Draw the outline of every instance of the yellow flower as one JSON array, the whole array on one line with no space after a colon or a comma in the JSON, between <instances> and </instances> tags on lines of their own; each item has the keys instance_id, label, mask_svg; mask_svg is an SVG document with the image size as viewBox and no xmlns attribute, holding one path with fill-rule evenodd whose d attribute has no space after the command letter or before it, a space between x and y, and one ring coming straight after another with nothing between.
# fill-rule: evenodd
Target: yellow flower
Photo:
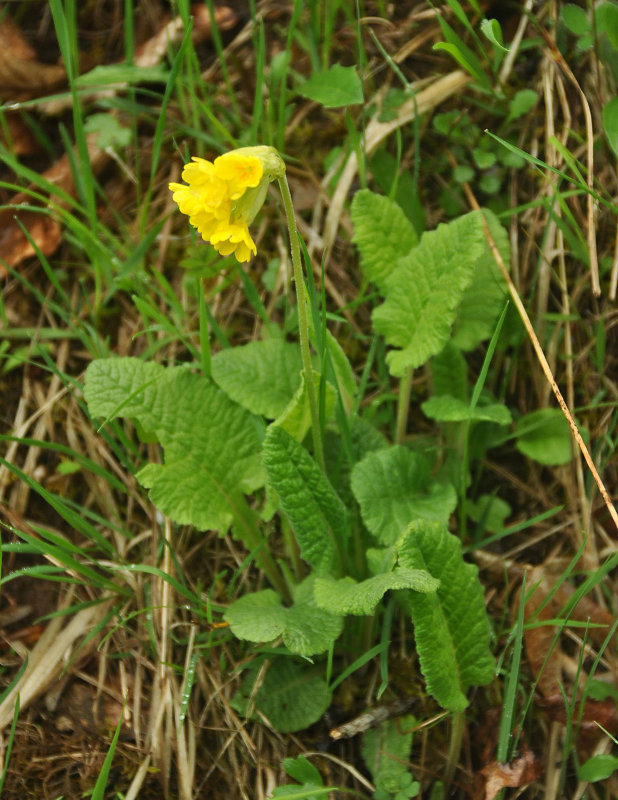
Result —
<instances>
[{"instance_id":1,"label":"yellow flower","mask_svg":"<svg viewBox=\"0 0 618 800\"><path fill-rule=\"evenodd\" d=\"M233 254L240 263L250 260L251 253L256 254L256 247L248 228L264 202L269 183L276 178L282 177L285 171L285 165L278 152L273 147L257 146L237 149L218 157L212 162L195 156L183 169L182 178L188 185L170 182L169 187L181 212L189 217L189 221L199 232L204 240L210 242L222 256Z\"/></svg>"}]
</instances>

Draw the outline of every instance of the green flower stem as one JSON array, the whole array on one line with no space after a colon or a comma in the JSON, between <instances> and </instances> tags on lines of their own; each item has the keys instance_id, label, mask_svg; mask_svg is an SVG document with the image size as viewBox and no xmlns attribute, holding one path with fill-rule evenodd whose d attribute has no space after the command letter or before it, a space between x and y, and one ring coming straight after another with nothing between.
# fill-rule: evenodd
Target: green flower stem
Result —
<instances>
[{"instance_id":1,"label":"green flower stem","mask_svg":"<svg viewBox=\"0 0 618 800\"><path fill-rule=\"evenodd\" d=\"M444 779L447 784L452 781L459 763L460 756L463 738L463 734L465 723L465 715L461 712L455 712L452 717L451 734L450 738L448 758L444 774Z\"/></svg>"},{"instance_id":2,"label":"green flower stem","mask_svg":"<svg viewBox=\"0 0 618 800\"><path fill-rule=\"evenodd\" d=\"M303 367L312 423L312 432L315 460L323 471L325 467L317 395L314 379L309 342L309 332L307 312L307 305L302 268L299 239L291 196L288 184L285 175L278 179L288 224L293 269L297 300L300 344Z\"/></svg>"},{"instance_id":3,"label":"green flower stem","mask_svg":"<svg viewBox=\"0 0 618 800\"><path fill-rule=\"evenodd\" d=\"M257 524L256 513L251 509L242 493L238 492L231 498L231 502L235 517L236 527L236 535L252 553L258 565L264 572L273 586L284 600L291 603L292 599L289 589L279 567L274 560L270 552L267 542L261 534Z\"/></svg>"},{"instance_id":4,"label":"green flower stem","mask_svg":"<svg viewBox=\"0 0 618 800\"><path fill-rule=\"evenodd\" d=\"M410 403L413 369L409 368L403 377L400 382L397 408L396 431L395 440L396 444L402 444L405 438L407 427Z\"/></svg>"}]
</instances>

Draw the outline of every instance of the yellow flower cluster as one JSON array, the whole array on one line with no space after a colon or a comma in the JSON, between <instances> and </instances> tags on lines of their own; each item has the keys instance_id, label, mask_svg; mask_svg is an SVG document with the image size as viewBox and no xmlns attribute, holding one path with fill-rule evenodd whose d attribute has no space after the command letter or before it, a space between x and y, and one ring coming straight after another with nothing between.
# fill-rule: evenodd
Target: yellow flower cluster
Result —
<instances>
[{"instance_id":1,"label":"yellow flower cluster","mask_svg":"<svg viewBox=\"0 0 618 800\"><path fill-rule=\"evenodd\" d=\"M264 201L270 181L284 173L285 167L279 154L271 147L259 146L236 149L218 157L212 162L195 156L183 169L182 178L188 185L170 182L169 187L181 212L189 216L190 222L199 232L204 240L210 242L222 256L233 254L240 263L250 260L251 253L256 254L256 246L247 228L255 217Z\"/></svg>"}]
</instances>

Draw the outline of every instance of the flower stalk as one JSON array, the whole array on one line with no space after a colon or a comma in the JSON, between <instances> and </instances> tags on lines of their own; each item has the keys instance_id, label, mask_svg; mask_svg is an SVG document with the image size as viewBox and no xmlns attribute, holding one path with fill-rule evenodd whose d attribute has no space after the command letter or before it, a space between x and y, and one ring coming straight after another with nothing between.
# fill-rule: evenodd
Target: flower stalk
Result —
<instances>
[{"instance_id":1,"label":"flower stalk","mask_svg":"<svg viewBox=\"0 0 618 800\"><path fill-rule=\"evenodd\" d=\"M306 387L308 395L311 419L314 454L315 460L323 471L325 469L318 402L311 359L309 340L309 330L307 310L307 301L301 261L299 238L290 191L285 174L278 179L288 226L293 270L297 301L300 348Z\"/></svg>"}]
</instances>

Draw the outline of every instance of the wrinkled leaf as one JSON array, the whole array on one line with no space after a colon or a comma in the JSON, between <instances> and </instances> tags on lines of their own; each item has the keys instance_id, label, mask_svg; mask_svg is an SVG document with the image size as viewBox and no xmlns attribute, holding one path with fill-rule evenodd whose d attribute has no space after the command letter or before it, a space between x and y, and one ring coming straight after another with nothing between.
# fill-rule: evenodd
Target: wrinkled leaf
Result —
<instances>
[{"instance_id":1,"label":"wrinkled leaf","mask_svg":"<svg viewBox=\"0 0 618 800\"><path fill-rule=\"evenodd\" d=\"M109 420L121 416L133 419L147 432L154 433L164 450L165 464L148 464L137 473L137 479L149 490L152 502L175 522L225 532L232 523L234 496L239 492L251 492L263 484L263 474L260 464L260 439L257 419L230 399L210 381L184 367L166 367L134 358L111 358L94 360L86 371L84 393L91 414Z\"/></svg>"},{"instance_id":2,"label":"wrinkled leaf","mask_svg":"<svg viewBox=\"0 0 618 800\"><path fill-rule=\"evenodd\" d=\"M411 524L399 545L399 564L403 567L426 570L441 582L435 594L408 593L415 638L422 672L425 677L428 690L444 708L461 712L467 705L466 691L473 685L483 685L492 680L494 669L494 661L489 648L490 629L477 567L464 561L460 541L448 532L443 524L418 521Z\"/></svg>"},{"instance_id":3,"label":"wrinkled leaf","mask_svg":"<svg viewBox=\"0 0 618 800\"><path fill-rule=\"evenodd\" d=\"M360 506L363 520L370 532L384 545L393 544L403 533L411 521L419 518L436 521L447 522L458 501L453 486L438 483L432 480L427 462L423 456L402 446L394 446L371 452L353 468L351 484L353 492Z\"/></svg>"}]
</instances>

